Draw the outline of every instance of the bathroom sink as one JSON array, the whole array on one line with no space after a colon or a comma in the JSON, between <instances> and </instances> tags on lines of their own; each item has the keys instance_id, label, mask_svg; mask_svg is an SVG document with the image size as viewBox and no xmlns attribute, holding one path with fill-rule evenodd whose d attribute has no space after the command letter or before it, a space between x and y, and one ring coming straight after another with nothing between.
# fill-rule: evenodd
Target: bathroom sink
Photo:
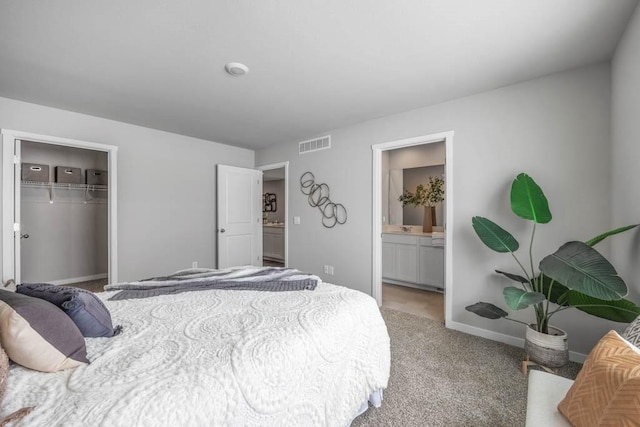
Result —
<instances>
[{"instance_id":1,"label":"bathroom sink","mask_svg":"<svg viewBox=\"0 0 640 427\"><path fill-rule=\"evenodd\" d=\"M404 234L417 234L424 235L423 231L423 227L421 225L415 226L417 225L391 225L385 224L387 225L383 225L383 233ZM434 226L433 229L434 232L443 231L443 227Z\"/></svg>"}]
</instances>

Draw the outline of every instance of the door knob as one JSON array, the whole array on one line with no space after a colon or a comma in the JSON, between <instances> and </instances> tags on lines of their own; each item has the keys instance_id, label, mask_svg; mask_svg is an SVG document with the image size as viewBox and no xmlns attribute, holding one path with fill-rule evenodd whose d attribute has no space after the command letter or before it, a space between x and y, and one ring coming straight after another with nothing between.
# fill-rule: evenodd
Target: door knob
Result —
<instances>
[{"instance_id":1,"label":"door knob","mask_svg":"<svg viewBox=\"0 0 640 427\"><path fill-rule=\"evenodd\" d=\"M20 237L22 239L28 239L30 237L29 234L21 234Z\"/></svg>"},{"instance_id":2,"label":"door knob","mask_svg":"<svg viewBox=\"0 0 640 427\"><path fill-rule=\"evenodd\" d=\"M226 230L224 229L220 229L220 233L225 233Z\"/></svg>"}]
</instances>

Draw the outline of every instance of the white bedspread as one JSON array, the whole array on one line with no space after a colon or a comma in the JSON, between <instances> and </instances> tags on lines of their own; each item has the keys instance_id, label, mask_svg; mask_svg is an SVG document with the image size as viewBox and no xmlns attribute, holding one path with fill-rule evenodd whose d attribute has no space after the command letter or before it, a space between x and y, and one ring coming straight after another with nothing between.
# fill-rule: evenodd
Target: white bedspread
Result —
<instances>
[{"instance_id":1,"label":"white bedspread","mask_svg":"<svg viewBox=\"0 0 640 427\"><path fill-rule=\"evenodd\" d=\"M86 338L90 365L55 373L39 373L14 365L10 372L2 414L8 413L23 406L36 406L35 410L18 425L123 426L345 426L350 422L371 392L387 386L390 366L390 346L388 333L375 301L368 295L342 287L321 283L314 291L270 292L213 290L155 297L139 300L105 301L112 293L100 294L111 312L114 323L123 325L123 334L110 338Z\"/></svg>"}]
</instances>

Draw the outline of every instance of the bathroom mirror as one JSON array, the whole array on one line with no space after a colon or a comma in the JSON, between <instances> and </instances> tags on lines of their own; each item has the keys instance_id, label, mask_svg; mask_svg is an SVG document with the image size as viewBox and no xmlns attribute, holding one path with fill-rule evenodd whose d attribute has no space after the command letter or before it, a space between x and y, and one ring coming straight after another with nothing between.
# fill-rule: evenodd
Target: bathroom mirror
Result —
<instances>
[{"instance_id":1,"label":"bathroom mirror","mask_svg":"<svg viewBox=\"0 0 640 427\"><path fill-rule=\"evenodd\" d=\"M444 177L444 165L431 166L403 169L403 187L410 191L414 192L419 184L426 184L429 176L435 176ZM395 201L400 204L400 208L402 211L402 225L423 225L424 206L405 205L404 209L396 196ZM436 225L441 226L443 222L443 202L436 205Z\"/></svg>"},{"instance_id":2,"label":"bathroom mirror","mask_svg":"<svg viewBox=\"0 0 640 427\"><path fill-rule=\"evenodd\" d=\"M405 188L410 191L414 191L419 184L426 184L429 176L439 176L445 178L445 147L444 142L436 142L407 147L382 152L382 211L383 225L423 225L424 207L420 206L416 207L409 205L403 208L401 203L398 199L402 194ZM440 226L444 225L444 206L447 202L445 193L445 201L436 205L436 225Z\"/></svg>"}]
</instances>

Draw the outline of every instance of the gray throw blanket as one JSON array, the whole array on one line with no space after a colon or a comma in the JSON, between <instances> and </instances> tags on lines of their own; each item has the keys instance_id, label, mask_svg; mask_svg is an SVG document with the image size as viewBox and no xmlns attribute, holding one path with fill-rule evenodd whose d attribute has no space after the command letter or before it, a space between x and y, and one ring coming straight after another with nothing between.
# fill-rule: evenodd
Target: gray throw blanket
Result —
<instances>
[{"instance_id":1,"label":"gray throw blanket","mask_svg":"<svg viewBox=\"0 0 640 427\"><path fill-rule=\"evenodd\" d=\"M169 276L154 278L136 282L113 284L104 286L105 291L122 290L109 299L114 300L137 299L160 295L176 294L185 292L216 289L233 290L256 290L273 292L303 290L314 290L320 280L318 276L307 274L291 268L265 267L244 266L221 270L209 269L191 269L178 271Z\"/></svg>"}]
</instances>

